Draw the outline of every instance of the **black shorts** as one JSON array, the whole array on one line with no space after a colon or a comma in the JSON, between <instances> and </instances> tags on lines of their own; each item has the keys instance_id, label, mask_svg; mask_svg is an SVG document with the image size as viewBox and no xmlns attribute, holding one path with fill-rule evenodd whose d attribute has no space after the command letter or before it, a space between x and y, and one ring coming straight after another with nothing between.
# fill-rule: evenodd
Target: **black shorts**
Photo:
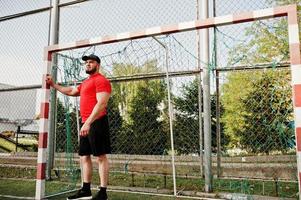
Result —
<instances>
[{"instance_id":1,"label":"black shorts","mask_svg":"<svg viewBox=\"0 0 301 200\"><path fill-rule=\"evenodd\" d=\"M106 115L96 120L91 124L90 129L88 136L84 137L80 137L79 154L81 156L94 154L92 155L96 156L107 154L110 154L111 152L110 136L109 129L108 117Z\"/></svg>"}]
</instances>

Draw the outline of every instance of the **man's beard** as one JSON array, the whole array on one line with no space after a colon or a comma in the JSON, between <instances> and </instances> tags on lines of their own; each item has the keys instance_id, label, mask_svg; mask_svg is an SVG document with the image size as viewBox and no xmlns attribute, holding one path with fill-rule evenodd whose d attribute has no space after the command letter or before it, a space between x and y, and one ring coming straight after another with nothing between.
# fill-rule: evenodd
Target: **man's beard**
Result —
<instances>
[{"instance_id":1,"label":"man's beard","mask_svg":"<svg viewBox=\"0 0 301 200\"><path fill-rule=\"evenodd\" d=\"M92 69L89 71L90 70L86 70L86 73L89 74L94 74L96 71L96 67Z\"/></svg>"}]
</instances>

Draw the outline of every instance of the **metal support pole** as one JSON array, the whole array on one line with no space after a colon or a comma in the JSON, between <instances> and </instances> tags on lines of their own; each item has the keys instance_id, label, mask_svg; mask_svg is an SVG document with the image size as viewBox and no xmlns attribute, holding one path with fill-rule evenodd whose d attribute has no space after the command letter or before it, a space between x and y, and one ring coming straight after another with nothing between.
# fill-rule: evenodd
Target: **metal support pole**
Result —
<instances>
[{"instance_id":1,"label":"metal support pole","mask_svg":"<svg viewBox=\"0 0 301 200\"><path fill-rule=\"evenodd\" d=\"M78 101L78 97L75 97L75 106L76 112L75 110L76 114L77 129L78 141L78 147L80 143L80 127L79 114ZM83 168L81 159L79 160L80 164L81 178L81 184L83 187ZM74 83L74 87L76 87L77 86L76 81L75 79Z\"/></svg>"},{"instance_id":2,"label":"metal support pole","mask_svg":"<svg viewBox=\"0 0 301 200\"><path fill-rule=\"evenodd\" d=\"M220 120L220 102L219 79L219 72L220 71L216 70L216 78L215 76L216 82L216 135L217 153L217 177L220 177L221 175L221 139ZM217 64L217 53L216 55L217 49L217 30L215 26L214 28L214 45L213 43L214 47L214 62L216 66ZM213 0L213 17L216 17L216 0Z\"/></svg>"},{"instance_id":3,"label":"metal support pole","mask_svg":"<svg viewBox=\"0 0 301 200\"><path fill-rule=\"evenodd\" d=\"M201 39L201 43L203 44L201 47L201 59L203 64L202 69L203 67L203 93L204 93L203 97L204 119L204 162L205 184L205 192L212 192L212 162L211 164L212 159L211 154L212 156L211 149L211 116L210 93L210 79L209 58L209 41L208 43L209 35L209 30L207 29L202 29L201 31L200 29ZM200 15L201 13L201 19L205 19L208 18L208 0L204 0L202 1L201 2L201 10Z\"/></svg>"},{"instance_id":4,"label":"metal support pole","mask_svg":"<svg viewBox=\"0 0 301 200\"><path fill-rule=\"evenodd\" d=\"M169 118L170 132L171 144L172 164L173 178L173 182L174 196L177 196L176 182L176 178L175 161L175 153L174 148L173 129L173 109L171 101L170 83L169 74L168 70L169 72L168 57L169 59L168 49L166 45L165 45L155 37L153 37L155 41L157 41L165 50L166 56L166 74L167 84L168 96L168 100Z\"/></svg>"},{"instance_id":5,"label":"metal support pole","mask_svg":"<svg viewBox=\"0 0 301 200\"><path fill-rule=\"evenodd\" d=\"M54 165L55 142L56 118L56 99L57 95L56 90L51 89L51 93L50 106L50 111L49 116L50 116L48 142L48 157L46 175L46 179L51 179L51 171ZM59 23L59 0L53 0L52 3L50 27L49 44L50 45L56 44L58 43ZM53 80L56 81L56 66L52 72ZM55 67L57 64L57 58L54 54L53 63Z\"/></svg>"},{"instance_id":6,"label":"metal support pole","mask_svg":"<svg viewBox=\"0 0 301 200\"><path fill-rule=\"evenodd\" d=\"M219 79L219 72L220 71L216 70L216 134L217 152L217 177L220 177L221 175L221 139L220 122L220 102Z\"/></svg>"},{"instance_id":7,"label":"metal support pole","mask_svg":"<svg viewBox=\"0 0 301 200\"><path fill-rule=\"evenodd\" d=\"M18 144L18 136L20 132L21 127L19 126L21 125L18 125L16 135L16 142L15 151L17 154Z\"/></svg>"},{"instance_id":8,"label":"metal support pole","mask_svg":"<svg viewBox=\"0 0 301 200\"><path fill-rule=\"evenodd\" d=\"M200 32L199 28L196 32L197 53L197 66L198 70L200 70L199 78L198 93L199 116L199 139L200 157L200 174L202 178L204 177L204 173L203 156L203 105L202 101L203 97L202 84L202 75L201 66L200 47ZM197 0L196 11L196 19L198 20L200 19L199 10L199 0Z\"/></svg>"}]
</instances>

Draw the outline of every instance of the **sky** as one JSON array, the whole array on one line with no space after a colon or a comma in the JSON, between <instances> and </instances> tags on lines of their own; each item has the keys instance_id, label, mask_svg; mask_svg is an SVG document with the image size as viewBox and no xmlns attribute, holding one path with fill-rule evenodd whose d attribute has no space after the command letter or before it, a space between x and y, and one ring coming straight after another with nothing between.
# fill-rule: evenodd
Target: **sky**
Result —
<instances>
[{"instance_id":1,"label":"sky","mask_svg":"<svg viewBox=\"0 0 301 200\"><path fill-rule=\"evenodd\" d=\"M145 28L194 20L196 16L196 1L188 0L151 0L153 1L145 0L94 0L66 7L60 8L60 23L59 42L61 43L79 40L94 37L119 33L129 31L140 30ZM41 75L44 67L43 58L43 48L48 45L49 23L49 11L36 14L0 22L0 83L8 84L18 86L41 84ZM24 0L0 0L0 12L2 17L20 12L48 6L49 0L32 1ZM238 0L216 0L217 4L217 15L224 15L233 12L258 9L266 6L262 0L252 0L248 1ZM179 40L189 49L195 53L195 38L189 34L186 36L179 36ZM107 46L105 51L108 53L116 51L116 45Z\"/></svg>"}]
</instances>

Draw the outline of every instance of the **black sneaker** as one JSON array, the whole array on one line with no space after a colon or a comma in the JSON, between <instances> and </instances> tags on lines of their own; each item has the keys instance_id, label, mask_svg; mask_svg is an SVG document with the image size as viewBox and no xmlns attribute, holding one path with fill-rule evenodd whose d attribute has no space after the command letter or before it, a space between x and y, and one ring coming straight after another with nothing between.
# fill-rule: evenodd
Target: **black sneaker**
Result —
<instances>
[{"instance_id":1,"label":"black sneaker","mask_svg":"<svg viewBox=\"0 0 301 200\"><path fill-rule=\"evenodd\" d=\"M92 195L91 190L87 191L85 191L81 189L78 191L77 192L77 193L71 196L67 197L67 200L88 200L92 199Z\"/></svg>"},{"instance_id":2,"label":"black sneaker","mask_svg":"<svg viewBox=\"0 0 301 200\"><path fill-rule=\"evenodd\" d=\"M107 193L99 191L92 199L93 200L108 200Z\"/></svg>"}]
</instances>

